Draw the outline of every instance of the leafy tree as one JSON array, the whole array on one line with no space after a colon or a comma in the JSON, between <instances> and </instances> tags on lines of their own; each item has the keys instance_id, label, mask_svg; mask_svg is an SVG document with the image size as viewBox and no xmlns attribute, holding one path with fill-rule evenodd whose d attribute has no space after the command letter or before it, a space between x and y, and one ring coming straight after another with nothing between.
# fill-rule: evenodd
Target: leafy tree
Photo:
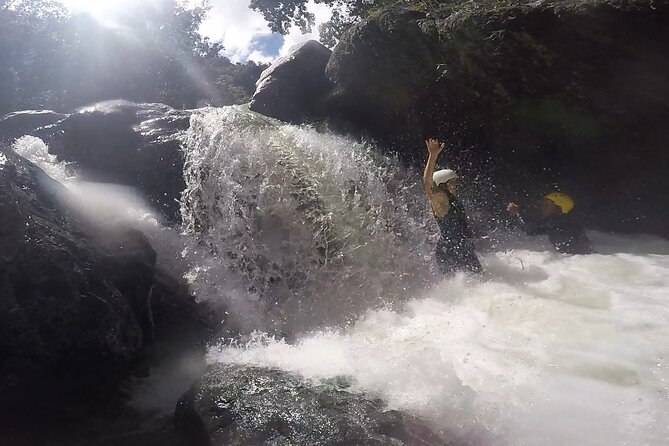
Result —
<instances>
[{"instance_id":1,"label":"leafy tree","mask_svg":"<svg viewBox=\"0 0 669 446\"><path fill-rule=\"evenodd\" d=\"M3 32L0 50L0 115L17 109L46 108L64 111L99 100L122 98L135 101L163 102L176 107L192 107L203 104L222 105L247 101L254 91L255 78L263 68L252 63L246 65L234 64L221 55L223 48L200 35L198 29L208 10L207 3L187 7L181 0L162 0L151 2L139 2L129 11L116 17L116 27L103 26L87 14L71 16L56 0L0 0L0 28Z\"/></svg>"},{"instance_id":2,"label":"leafy tree","mask_svg":"<svg viewBox=\"0 0 669 446\"><path fill-rule=\"evenodd\" d=\"M396 3L412 3L405 0L313 0L318 4L323 4L332 8L333 13L330 21L323 24L320 28L321 41L328 46L333 46L341 34L353 24L384 6ZM292 26L298 26L303 32L311 32L316 19L307 9L308 0L251 0L250 7L262 13L264 17L268 22L271 30L285 35ZM439 2L439 0L413 0L417 4L427 2Z\"/></svg>"}]
</instances>

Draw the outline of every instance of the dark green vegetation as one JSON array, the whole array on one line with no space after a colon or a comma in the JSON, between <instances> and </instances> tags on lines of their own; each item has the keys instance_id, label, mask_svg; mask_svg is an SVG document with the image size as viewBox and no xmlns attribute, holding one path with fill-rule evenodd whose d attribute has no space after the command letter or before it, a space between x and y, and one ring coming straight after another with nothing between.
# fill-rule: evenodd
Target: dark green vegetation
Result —
<instances>
[{"instance_id":1,"label":"dark green vegetation","mask_svg":"<svg viewBox=\"0 0 669 446\"><path fill-rule=\"evenodd\" d=\"M441 2L437 0L416 0L409 2L402 0L315 0L315 3L329 6L332 10L332 15L330 20L320 26L319 33L323 44L332 47L344 32L354 24L378 11L383 7L399 3L403 5L422 10L441 3L454 3L451 1ZM262 13L269 24L272 31L284 34L288 32L291 26L296 26L304 32L311 31L315 21L314 15L307 10L308 0L251 0L250 7Z\"/></svg>"},{"instance_id":2,"label":"dark green vegetation","mask_svg":"<svg viewBox=\"0 0 669 446\"><path fill-rule=\"evenodd\" d=\"M65 111L100 100L121 98L141 102L161 102L177 108L191 108L201 104L222 105L245 102L254 91L255 83L263 67L250 63L244 65L234 64L220 54L222 47L202 37L197 30L207 11L206 5L187 9L177 0L162 0L155 2L139 2L111 24L102 24L87 15L72 16L55 0L0 0L0 29L3 35L0 44L0 115L17 110L43 108Z\"/></svg>"}]
</instances>

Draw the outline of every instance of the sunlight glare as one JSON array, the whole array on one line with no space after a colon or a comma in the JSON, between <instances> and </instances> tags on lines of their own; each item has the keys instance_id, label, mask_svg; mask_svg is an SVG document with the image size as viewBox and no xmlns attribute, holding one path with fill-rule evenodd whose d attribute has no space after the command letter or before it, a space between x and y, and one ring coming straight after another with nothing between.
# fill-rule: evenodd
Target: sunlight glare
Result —
<instances>
[{"instance_id":1,"label":"sunlight glare","mask_svg":"<svg viewBox=\"0 0 669 446\"><path fill-rule=\"evenodd\" d=\"M109 18L132 6L137 0L134 1L130 0L59 0L73 13L87 13L96 19L101 21Z\"/></svg>"}]
</instances>

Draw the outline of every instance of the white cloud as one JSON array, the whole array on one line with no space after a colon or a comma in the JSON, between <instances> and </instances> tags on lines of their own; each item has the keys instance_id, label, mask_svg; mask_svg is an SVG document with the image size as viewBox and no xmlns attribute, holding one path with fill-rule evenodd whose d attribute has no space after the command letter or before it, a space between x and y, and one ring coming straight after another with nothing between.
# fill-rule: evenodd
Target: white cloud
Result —
<instances>
[{"instance_id":1,"label":"white cloud","mask_svg":"<svg viewBox=\"0 0 669 446\"><path fill-rule=\"evenodd\" d=\"M249 8L250 0L209 0L212 8L200 29L201 33L213 40L222 43L225 49L225 54L234 62L250 60L263 63L269 63L281 55L285 55L292 46L311 39L318 40L318 26L330 19L331 11L327 5L315 4L313 0L307 5L308 11L315 15L316 22L312 33L304 34L296 27L291 28L286 36L271 33L262 14ZM126 10L137 2L154 1L148 0L58 0L74 12L86 12L112 27L115 14ZM199 2L191 0L194 4Z\"/></svg>"},{"instance_id":2,"label":"white cloud","mask_svg":"<svg viewBox=\"0 0 669 446\"><path fill-rule=\"evenodd\" d=\"M224 46L226 55L234 61L240 61L247 60L253 51L252 44L257 37L271 34L266 22L261 14L249 8L250 0L211 0L212 9L202 25L201 30L202 34L215 41L221 42Z\"/></svg>"},{"instance_id":3,"label":"white cloud","mask_svg":"<svg viewBox=\"0 0 669 446\"><path fill-rule=\"evenodd\" d=\"M295 45L310 40L319 40L318 27L323 23L329 20L331 16L331 8L322 4L316 4L312 1L306 6L309 12L315 15L315 23L312 33L302 34L299 28L293 27L291 28L289 33L284 37L284 43L280 51L280 55L284 55Z\"/></svg>"},{"instance_id":4,"label":"white cloud","mask_svg":"<svg viewBox=\"0 0 669 446\"><path fill-rule=\"evenodd\" d=\"M313 33L303 35L300 30L294 27L290 30L289 34L283 37L283 44L280 43L281 36L273 36L262 14L249 8L250 0L211 0L212 9L202 25L201 32L212 40L221 42L225 49L225 54L234 62L250 60L267 63L284 54L294 45L310 39L318 39L317 26L330 19L330 9L324 5L318 5L311 1L307 9L316 15L316 25ZM279 45L266 45L269 43L278 43Z\"/></svg>"},{"instance_id":5,"label":"white cloud","mask_svg":"<svg viewBox=\"0 0 669 446\"><path fill-rule=\"evenodd\" d=\"M276 58L276 56L272 54L273 55L266 54L261 51L257 50L252 50L248 55L245 60L250 60L258 63L267 64L271 64ZM231 58L235 62L239 61Z\"/></svg>"}]
</instances>

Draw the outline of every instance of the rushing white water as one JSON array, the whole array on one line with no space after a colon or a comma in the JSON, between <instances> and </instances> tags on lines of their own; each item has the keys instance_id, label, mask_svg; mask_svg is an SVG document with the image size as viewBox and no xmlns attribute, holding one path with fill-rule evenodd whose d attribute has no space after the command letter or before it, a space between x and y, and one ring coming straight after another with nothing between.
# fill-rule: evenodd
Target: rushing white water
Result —
<instances>
[{"instance_id":1,"label":"rushing white water","mask_svg":"<svg viewBox=\"0 0 669 446\"><path fill-rule=\"evenodd\" d=\"M288 125L249 111L246 106L201 110L192 117L185 145L187 189L183 195L182 214L186 231L196 242L189 250L189 255L203 254L189 276L198 295L215 301L226 297L240 328L257 327L272 329L299 330L326 322L340 322L369 308L394 302L406 289L425 281L432 273L432 251L427 247L426 208L423 202L416 202L418 184L395 160L378 156L367 146L343 137L318 132L311 128Z\"/></svg>"},{"instance_id":2,"label":"rushing white water","mask_svg":"<svg viewBox=\"0 0 669 446\"><path fill-rule=\"evenodd\" d=\"M653 238L591 234L597 254L585 256L556 255L544 238L511 237L482 260L487 273L479 278L458 277L446 280L435 275L425 215L418 210L424 204L417 175L404 173L391 160L377 159L363 146L306 128L284 125L238 108L208 109L192 119L187 145L187 185L183 213L188 232L198 241L194 248L205 251L209 264L199 263L193 282L217 285L206 291L214 295L237 291L248 301L248 293L273 293L270 275L286 278L296 271L304 273L307 280L287 290L310 304L288 307L290 311L317 323L319 327L291 344L259 332L243 345L223 343L209 352L209 360L276 367L316 380L346 375L355 389L385 399L391 407L407 410L431 421L437 430L472 444L546 445L669 445L669 305L669 242ZM320 312L358 315L361 308L370 309L350 325L333 329ZM228 270L246 271L245 282L259 284L254 288L240 289L216 268L222 265ZM300 327L299 318L281 316L288 327ZM323 247L325 239L334 243L331 251Z\"/></svg>"},{"instance_id":3,"label":"rushing white water","mask_svg":"<svg viewBox=\"0 0 669 446\"><path fill-rule=\"evenodd\" d=\"M539 445L669 445L669 263L669 242L653 238L614 236L592 233L599 254L584 256L566 256L547 251L520 250L499 252L486 256L484 264L490 273L483 280L460 277L438 283L432 290L409 301L401 311L385 310L370 311L349 329L338 331L324 330L308 335L294 345L260 336L244 346L220 346L211 350L208 360L278 367L313 379L349 376L357 390L384 398L391 406L417 413L445 432L453 432L480 444Z\"/></svg>"},{"instance_id":4,"label":"rushing white water","mask_svg":"<svg viewBox=\"0 0 669 446\"><path fill-rule=\"evenodd\" d=\"M543 238L511 236L482 259L486 273L481 277L457 276L447 281L434 273L432 253L431 229L416 175L405 172L393 161L373 155L366 146L308 128L283 125L239 107L202 110L195 115L185 143L187 188L183 200L185 241L171 244L164 251L176 258L183 242L193 289L202 297L226 302L241 328L313 328L292 344L258 332L246 344L223 342L209 351L208 361L277 367L316 381L345 375L355 390L386 400L390 407L412 412L429 421L443 436L478 445L635 445L661 446L669 443L669 241L651 237L589 233L598 254L579 256L557 255ZM17 141L14 148L73 189L85 208L94 208L101 192L78 190L65 165L50 158L42 141L28 138ZM147 209L128 197L108 201L115 216L131 210L124 220L150 221L141 215ZM154 403L169 408L171 399ZM353 322L341 326L342 316Z\"/></svg>"}]
</instances>

